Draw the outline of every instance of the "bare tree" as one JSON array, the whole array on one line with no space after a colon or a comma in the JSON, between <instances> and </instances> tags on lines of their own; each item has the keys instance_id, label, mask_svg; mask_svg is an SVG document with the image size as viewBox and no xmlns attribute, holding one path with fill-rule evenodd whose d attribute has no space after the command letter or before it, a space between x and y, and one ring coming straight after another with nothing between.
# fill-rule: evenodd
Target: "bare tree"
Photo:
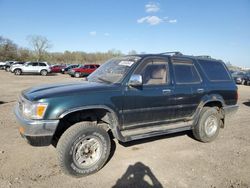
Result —
<instances>
[{"instance_id":1,"label":"bare tree","mask_svg":"<svg viewBox=\"0 0 250 188\"><path fill-rule=\"evenodd\" d=\"M18 48L16 44L11 40L7 38L5 38L1 36L0 37L0 61L12 60L16 60L17 56L17 50Z\"/></svg>"},{"instance_id":2,"label":"bare tree","mask_svg":"<svg viewBox=\"0 0 250 188\"><path fill-rule=\"evenodd\" d=\"M52 46L50 42L46 37L38 35L31 35L33 36L28 36L27 39L32 47L37 57L38 62L39 61L42 60L43 57L46 53L48 49Z\"/></svg>"}]
</instances>

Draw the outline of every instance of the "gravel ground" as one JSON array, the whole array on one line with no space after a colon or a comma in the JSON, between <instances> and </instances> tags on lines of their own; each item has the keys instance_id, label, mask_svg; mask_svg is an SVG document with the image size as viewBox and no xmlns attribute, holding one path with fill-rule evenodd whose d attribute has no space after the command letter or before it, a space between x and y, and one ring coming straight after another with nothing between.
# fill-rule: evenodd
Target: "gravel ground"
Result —
<instances>
[{"instance_id":1,"label":"gravel ground","mask_svg":"<svg viewBox=\"0 0 250 188\"><path fill-rule=\"evenodd\" d=\"M16 76L10 73L0 70L0 181L0 187L62 187L100 187L104 188L113 187L194 187L201 188L205 187L212 188L218 187L243 188L250 187L250 107L250 86L239 86L239 102L240 108L236 115L228 122L225 129L221 129L219 136L214 142L205 144L194 140L189 132L182 133L133 142L128 145L121 145L115 140L113 143L113 150L115 150L109 162L97 173L87 177L81 178L74 178L64 175L57 164L56 151L53 146L45 147L33 147L27 144L20 136L18 132L18 125L12 112L18 95L22 90L32 86L48 83L52 83L66 81L81 81L81 79L72 78L67 75L58 74L44 77L40 76Z\"/></svg>"}]
</instances>

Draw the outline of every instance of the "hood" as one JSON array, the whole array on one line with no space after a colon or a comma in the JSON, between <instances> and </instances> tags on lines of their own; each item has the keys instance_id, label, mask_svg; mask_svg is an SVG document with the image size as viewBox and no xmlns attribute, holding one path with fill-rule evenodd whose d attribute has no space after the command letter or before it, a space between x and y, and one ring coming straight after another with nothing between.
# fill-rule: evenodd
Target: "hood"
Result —
<instances>
[{"instance_id":1,"label":"hood","mask_svg":"<svg viewBox=\"0 0 250 188\"><path fill-rule=\"evenodd\" d=\"M44 99L56 97L62 97L72 95L70 96L77 95L83 95L87 93L88 92L96 92L101 91L112 90L116 88L115 85L110 84L91 82L85 81L81 81L79 82L75 82L51 84L34 87L28 89L23 91L22 94L25 98L31 101L37 101L41 99Z\"/></svg>"}]
</instances>

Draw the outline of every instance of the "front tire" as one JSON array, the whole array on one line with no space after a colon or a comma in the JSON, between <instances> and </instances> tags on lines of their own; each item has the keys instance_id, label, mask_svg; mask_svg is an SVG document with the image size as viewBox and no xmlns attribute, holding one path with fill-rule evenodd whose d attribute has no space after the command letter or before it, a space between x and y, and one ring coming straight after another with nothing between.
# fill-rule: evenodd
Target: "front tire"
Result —
<instances>
[{"instance_id":1,"label":"front tire","mask_svg":"<svg viewBox=\"0 0 250 188\"><path fill-rule=\"evenodd\" d=\"M202 142L210 142L216 139L219 133L220 126L221 120L219 116L219 114L216 108L210 107L204 107L201 112L199 120L197 124L193 129L193 134L196 139Z\"/></svg>"},{"instance_id":2,"label":"front tire","mask_svg":"<svg viewBox=\"0 0 250 188\"><path fill-rule=\"evenodd\" d=\"M57 148L59 163L64 172L69 175L79 177L86 176L96 172L102 168L109 157L111 144L110 142L110 138L107 132L101 127L90 122L80 122L67 129L58 141Z\"/></svg>"},{"instance_id":3,"label":"front tire","mask_svg":"<svg viewBox=\"0 0 250 188\"><path fill-rule=\"evenodd\" d=\"M74 75L74 77L79 78L80 77L80 73L79 72L75 72Z\"/></svg>"}]
</instances>

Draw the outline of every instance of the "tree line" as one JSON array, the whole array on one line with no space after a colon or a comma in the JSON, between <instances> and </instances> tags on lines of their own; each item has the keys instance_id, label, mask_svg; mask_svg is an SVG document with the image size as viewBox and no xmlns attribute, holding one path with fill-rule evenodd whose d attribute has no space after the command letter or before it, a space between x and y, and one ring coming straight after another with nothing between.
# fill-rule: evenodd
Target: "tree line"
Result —
<instances>
[{"instance_id":1,"label":"tree line","mask_svg":"<svg viewBox=\"0 0 250 188\"><path fill-rule=\"evenodd\" d=\"M79 64L90 63L102 63L111 58L123 55L121 51L113 49L106 52L102 52L88 53L80 51L76 51L70 52L72 51L56 52L48 52L52 45L50 41L46 37L37 35L33 35L26 37L30 45L31 49L22 47L20 47L10 39L0 36L0 61L9 61L13 60L18 61L46 61L52 64L68 64L75 63ZM136 51L132 50L128 53L131 55L136 53Z\"/></svg>"}]
</instances>

